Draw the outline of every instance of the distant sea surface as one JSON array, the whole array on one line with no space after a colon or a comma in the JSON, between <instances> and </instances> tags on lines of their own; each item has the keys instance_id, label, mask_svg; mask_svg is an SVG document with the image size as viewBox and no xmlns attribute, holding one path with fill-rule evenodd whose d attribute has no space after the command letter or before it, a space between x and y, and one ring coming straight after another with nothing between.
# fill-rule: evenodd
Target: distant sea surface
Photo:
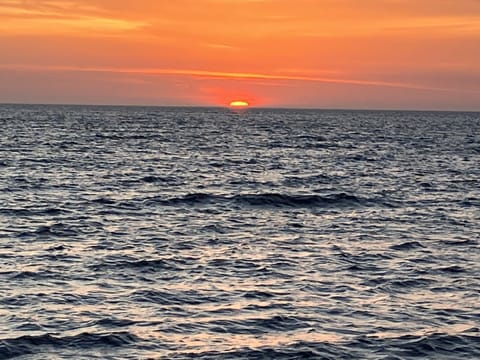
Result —
<instances>
[{"instance_id":1,"label":"distant sea surface","mask_svg":"<svg viewBox=\"0 0 480 360\"><path fill-rule=\"evenodd\" d=\"M0 359L480 359L480 113L284 110L253 109L242 112L210 108L174 108L0 105Z\"/></svg>"}]
</instances>

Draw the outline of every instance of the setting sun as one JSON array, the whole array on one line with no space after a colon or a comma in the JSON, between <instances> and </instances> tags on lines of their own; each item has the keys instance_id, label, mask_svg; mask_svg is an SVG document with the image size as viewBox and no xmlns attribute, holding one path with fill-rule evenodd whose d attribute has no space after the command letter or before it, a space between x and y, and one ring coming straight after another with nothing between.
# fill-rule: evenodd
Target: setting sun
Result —
<instances>
[{"instance_id":1,"label":"setting sun","mask_svg":"<svg viewBox=\"0 0 480 360\"><path fill-rule=\"evenodd\" d=\"M235 101L231 101L229 105L232 107L248 107L249 105L249 103L245 101L237 100Z\"/></svg>"}]
</instances>

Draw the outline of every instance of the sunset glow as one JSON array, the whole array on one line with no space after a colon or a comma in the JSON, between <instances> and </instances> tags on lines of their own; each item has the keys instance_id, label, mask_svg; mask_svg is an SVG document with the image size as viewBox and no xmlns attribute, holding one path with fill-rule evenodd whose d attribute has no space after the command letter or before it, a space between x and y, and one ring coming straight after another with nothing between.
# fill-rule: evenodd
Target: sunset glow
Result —
<instances>
[{"instance_id":1,"label":"sunset glow","mask_svg":"<svg viewBox=\"0 0 480 360\"><path fill-rule=\"evenodd\" d=\"M360 2L356 0L235 0L130 1L122 0L37 1L0 0L0 102L192 105L218 106L237 96L261 99L255 106L359 108L480 109L480 2L472 0L409 0L399 1L367 0Z\"/></svg>"}]
</instances>

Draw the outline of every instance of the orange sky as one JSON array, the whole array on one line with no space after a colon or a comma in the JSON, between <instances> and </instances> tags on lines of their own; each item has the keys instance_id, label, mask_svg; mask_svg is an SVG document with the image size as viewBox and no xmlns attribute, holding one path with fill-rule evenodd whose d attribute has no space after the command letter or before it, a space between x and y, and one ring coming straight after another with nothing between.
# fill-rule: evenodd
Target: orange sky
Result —
<instances>
[{"instance_id":1,"label":"orange sky","mask_svg":"<svg viewBox=\"0 0 480 360\"><path fill-rule=\"evenodd\" d=\"M242 99L259 106L352 108L455 109L480 110L480 0L178 0L83 0L75 1L53 0L0 0L0 102L128 104L175 105L224 105L235 99Z\"/></svg>"}]
</instances>

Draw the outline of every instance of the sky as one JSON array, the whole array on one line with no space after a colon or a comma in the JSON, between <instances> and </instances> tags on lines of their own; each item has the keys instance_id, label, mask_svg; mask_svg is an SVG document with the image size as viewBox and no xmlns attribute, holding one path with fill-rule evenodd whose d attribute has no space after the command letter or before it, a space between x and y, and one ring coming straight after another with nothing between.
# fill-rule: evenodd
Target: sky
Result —
<instances>
[{"instance_id":1,"label":"sky","mask_svg":"<svg viewBox=\"0 0 480 360\"><path fill-rule=\"evenodd\" d=\"M370 109L480 110L480 0L161 0L0 0L0 103L41 103L223 106L234 100L248 101L252 106Z\"/></svg>"}]
</instances>

